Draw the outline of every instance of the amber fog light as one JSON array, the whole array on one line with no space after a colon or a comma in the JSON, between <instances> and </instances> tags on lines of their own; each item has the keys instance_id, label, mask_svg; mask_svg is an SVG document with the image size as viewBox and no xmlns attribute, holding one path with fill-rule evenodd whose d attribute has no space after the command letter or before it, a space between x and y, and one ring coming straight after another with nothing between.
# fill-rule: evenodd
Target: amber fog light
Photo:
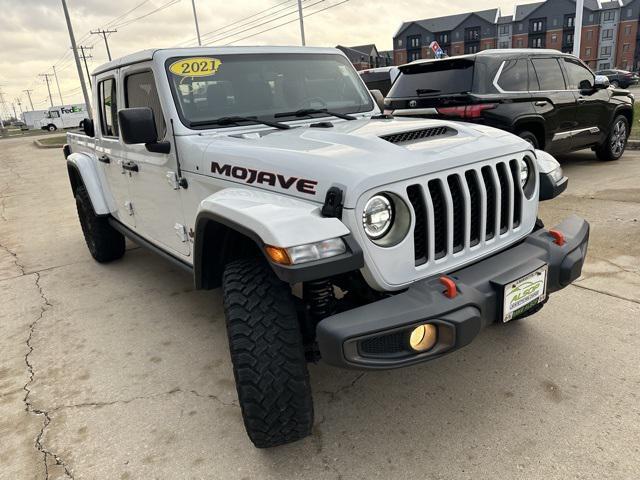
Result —
<instances>
[{"instance_id":1,"label":"amber fog light","mask_svg":"<svg viewBox=\"0 0 640 480\"><path fill-rule=\"evenodd\" d=\"M437 326L430 324L424 324L415 328L410 332L409 339L409 345L412 350L416 352L424 352L432 348L436 344L437 338Z\"/></svg>"}]
</instances>

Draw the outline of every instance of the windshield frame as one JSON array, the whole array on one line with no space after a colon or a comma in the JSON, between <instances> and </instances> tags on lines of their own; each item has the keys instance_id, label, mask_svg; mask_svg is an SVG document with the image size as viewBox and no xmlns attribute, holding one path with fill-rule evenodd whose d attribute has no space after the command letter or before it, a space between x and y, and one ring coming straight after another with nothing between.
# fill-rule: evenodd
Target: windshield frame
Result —
<instances>
[{"instance_id":1,"label":"windshield frame","mask_svg":"<svg viewBox=\"0 0 640 480\"><path fill-rule=\"evenodd\" d=\"M239 129L274 128L257 123L242 125L233 124L227 125L214 124L216 120L231 115L225 114L210 118L211 123L199 125L194 125L198 120L194 121L184 116L177 89L172 80L172 74L169 68L172 64L184 58L192 57L195 55L172 55L164 60L163 68L174 105L175 110L183 126L191 130L201 131L206 130ZM334 56L338 59L343 59L345 67L350 70L353 80L362 88L366 101L359 110L343 112L347 115L353 115L375 113L376 105L369 90L353 65L346 56L339 53L287 52L261 53L260 56L306 56L310 55L319 56ZM334 116L329 114L314 114L306 118L291 116L277 118L274 115L260 115L250 114L258 119L286 124L292 123L302 123ZM204 57L221 58L231 56L235 57L256 55L255 51L245 53L224 53L218 54L210 53L198 55ZM244 114L240 116L250 116Z\"/></svg>"}]
</instances>

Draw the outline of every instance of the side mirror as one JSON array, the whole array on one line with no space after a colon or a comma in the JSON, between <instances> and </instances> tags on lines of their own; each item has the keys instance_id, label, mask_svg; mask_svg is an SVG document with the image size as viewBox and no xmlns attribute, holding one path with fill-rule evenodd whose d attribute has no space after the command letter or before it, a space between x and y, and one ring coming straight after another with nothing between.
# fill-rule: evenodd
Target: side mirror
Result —
<instances>
[{"instance_id":1,"label":"side mirror","mask_svg":"<svg viewBox=\"0 0 640 480\"><path fill-rule=\"evenodd\" d=\"M579 83L578 87L580 91L585 92L591 92L595 89L591 82L588 80L583 80Z\"/></svg>"},{"instance_id":2,"label":"side mirror","mask_svg":"<svg viewBox=\"0 0 640 480\"><path fill-rule=\"evenodd\" d=\"M165 141L158 143L158 135L153 110L148 107L137 107L135 108L126 108L118 111L118 119L123 140L125 144L139 144L144 143L147 150L157 153L170 153L170 143Z\"/></svg>"},{"instance_id":3,"label":"side mirror","mask_svg":"<svg viewBox=\"0 0 640 480\"><path fill-rule=\"evenodd\" d=\"M82 129L85 135L89 137L95 137L95 129L93 120L89 118L85 118L82 122Z\"/></svg>"},{"instance_id":4,"label":"side mirror","mask_svg":"<svg viewBox=\"0 0 640 480\"><path fill-rule=\"evenodd\" d=\"M595 81L594 88L597 89L604 89L609 88L610 84L610 82L607 76L601 75L596 75L595 77Z\"/></svg>"},{"instance_id":5,"label":"side mirror","mask_svg":"<svg viewBox=\"0 0 640 480\"><path fill-rule=\"evenodd\" d=\"M384 112L384 97L380 90L374 89L375 90L370 90L370 92L374 99L381 112Z\"/></svg>"}]
</instances>

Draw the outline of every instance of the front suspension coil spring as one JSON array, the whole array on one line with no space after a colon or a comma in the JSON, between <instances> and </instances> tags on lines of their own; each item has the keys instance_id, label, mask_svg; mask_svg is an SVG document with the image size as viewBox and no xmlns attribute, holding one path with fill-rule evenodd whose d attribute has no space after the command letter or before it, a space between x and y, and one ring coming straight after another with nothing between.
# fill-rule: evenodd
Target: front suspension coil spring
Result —
<instances>
[{"instance_id":1,"label":"front suspension coil spring","mask_svg":"<svg viewBox=\"0 0 640 480\"><path fill-rule=\"evenodd\" d=\"M303 297L308 307L310 316L317 321L332 315L335 310L336 299L334 295L333 286L331 282L327 280L318 280L305 282L303 288Z\"/></svg>"}]
</instances>

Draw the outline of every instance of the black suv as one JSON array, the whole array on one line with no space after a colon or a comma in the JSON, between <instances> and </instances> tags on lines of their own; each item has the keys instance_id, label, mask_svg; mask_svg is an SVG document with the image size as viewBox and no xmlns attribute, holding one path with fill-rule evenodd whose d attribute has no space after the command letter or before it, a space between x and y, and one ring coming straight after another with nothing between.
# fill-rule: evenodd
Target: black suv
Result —
<instances>
[{"instance_id":1,"label":"black suv","mask_svg":"<svg viewBox=\"0 0 640 480\"><path fill-rule=\"evenodd\" d=\"M609 82L606 77L597 76L576 57L553 50L527 49L488 50L475 54L436 60L417 61L399 67L401 73L393 85L385 101L385 112L397 115L443 118L481 123L515 133L531 143L534 147L544 149L552 154L593 147L600 160L616 160L623 154L633 120L633 96L629 92L608 88Z\"/></svg>"}]
</instances>

